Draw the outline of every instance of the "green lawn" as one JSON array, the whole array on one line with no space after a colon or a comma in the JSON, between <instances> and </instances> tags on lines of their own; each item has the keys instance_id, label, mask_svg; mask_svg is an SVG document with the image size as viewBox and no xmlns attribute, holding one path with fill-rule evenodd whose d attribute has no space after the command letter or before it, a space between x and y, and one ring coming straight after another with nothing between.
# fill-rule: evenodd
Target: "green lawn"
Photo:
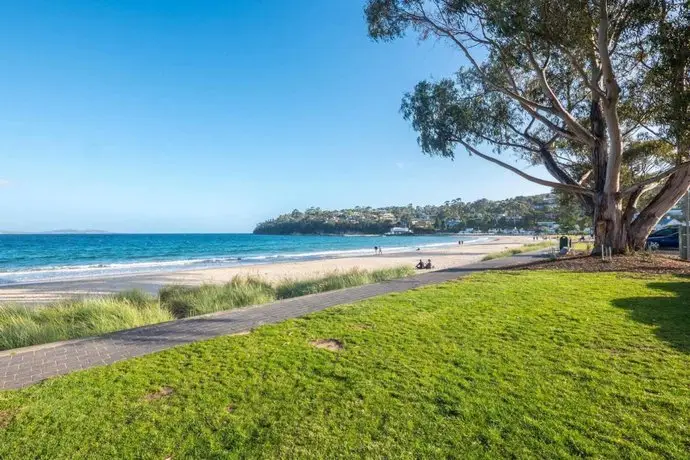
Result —
<instances>
[{"instance_id":1,"label":"green lawn","mask_svg":"<svg viewBox=\"0 0 690 460\"><path fill-rule=\"evenodd\" d=\"M549 241L542 241L542 242L527 244L517 248L509 249L503 251L487 254L481 261L486 261L495 259L508 257L519 254L538 250L547 248L558 247L557 242Z\"/></svg>"},{"instance_id":2,"label":"green lawn","mask_svg":"<svg viewBox=\"0 0 690 460\"><path fill-rule=\"evenodd\" d=\"M688 278L528 271L480 274L461 281L381 297L256 330L250 335L225 337L54 379L21 391L0 392L0 458L213 458L238 457L327 458L351 456L374 458L471 458L475 457L550 458L589 456L612 458L687 458L690 447L690 282ZM336 339L344 345L341 351L318 349L310 343L319 339Z\"/></svg>"}]
</instances>

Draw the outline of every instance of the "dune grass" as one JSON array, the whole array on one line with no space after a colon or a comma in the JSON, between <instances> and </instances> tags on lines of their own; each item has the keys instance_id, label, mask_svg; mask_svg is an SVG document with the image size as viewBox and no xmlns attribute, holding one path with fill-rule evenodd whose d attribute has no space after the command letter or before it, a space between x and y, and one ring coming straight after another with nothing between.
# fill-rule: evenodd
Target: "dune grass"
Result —
<instances>
[{"instance_id":1,"label":"dune grass","mask_svg":"<svg viewBox=\"0 0 690 460\"><path fill-rule=\"evenodd\" d=\"M0 350L15 348L63 340L86 337L177 319L275 301L281 299L372 283L404 277L415 272L412 268L401 267L369 271L357 270L338 272L322 277L298 281L286 281L273 285L252 277L237 277L225 284L208 284L195 287L189 287L173 285L162 288L158 297L136 290L124 292L113 296L66 301L39 307L11 306L0 306Z\"/></svg>"},{"instance_id":2,"label":"dune grass","mask_svg":"<svg viewBox=\"0 0 690 460\"><path fill-rule=\"evenodd\" d=\"M458 281L375 298L258 329L249 335L223 337L53 379L19 391L0 392L0 459L47 458L497 458L687 458L690 423L690 279L682 277L537 271L483 273ZM333 352L313 345L327 339L337 340L343 347Z\"/></svg>"},{"instance_id":3,"label":"dune grass","mask_svg":"<svg viewBox=\"0 0 690 460\"><path fill-rule=\"evenodd\" d=\"M110 297L90 298L62 302L44 307L6 306L0 307L0 350L70 339L97 335L119 330L172 320L174 317L169 310L162 308L153 297L134 291Z\"/></svg>"},{"instance_id":4,"label":"dune grass","mask_svg":"<svg viewBox=\"0 0 690 460\"><path fill-rule=\"evenodd\" d=\"M552 241L543 241L543 242L527 244L517 248L509 249L504 251L492 253L485 256L481 261L486 261L495 259L508 257L527 252L553 247L557 247L557 244Z\"/></svg>"},{"instance_id":5,"label":"dune grass","mask_svg":"<svg viewBox=\"0 0 690 460\"><path fill-rule=\"evenodd\" d=\"M205 284L200 286L190 287L174 285L163 287L159 294L161 305L168 309L177 318L183 318L256 304L266 303L275 300L275 289L272 285L254 277L235 277L230 282L223 284Z\"/></svg>"},{"instance_id":6,"label":"dune grass","mask_svg":"<svg viewBox=\"0 0 690 460\"><path fill-rule=\"evenodd\" d=\"M330 274L320 278L304 280L297 280L293 281L287 280L279 284L275 290L276 298L282 299L295 297L351 287L401 278L414 274L414 268L406 266L400 267L381 269L371 271L354 269L347 272Z\"/></svg>"}]
</instances>

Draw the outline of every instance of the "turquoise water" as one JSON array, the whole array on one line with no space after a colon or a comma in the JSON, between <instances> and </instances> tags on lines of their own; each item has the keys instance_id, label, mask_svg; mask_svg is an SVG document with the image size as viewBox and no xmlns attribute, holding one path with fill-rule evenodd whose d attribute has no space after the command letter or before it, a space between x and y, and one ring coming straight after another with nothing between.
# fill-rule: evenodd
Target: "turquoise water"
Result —
<instances>
[{"instance_id":1,"label":"turquoise water","mask_svg":"<svg viewBox=\"0 0 690 460\"><path fill-rule=\"evenodd\" d=\"M384 253L406 252L417 248L451 245L471 238L455 236L348 236L284 236L241 234L101 234L43 235L0 235L0 284L13 284L140 273L150 273L204 268L340 257L373 254L373 246L381 246Z\"/></svg>"}]
</instances>

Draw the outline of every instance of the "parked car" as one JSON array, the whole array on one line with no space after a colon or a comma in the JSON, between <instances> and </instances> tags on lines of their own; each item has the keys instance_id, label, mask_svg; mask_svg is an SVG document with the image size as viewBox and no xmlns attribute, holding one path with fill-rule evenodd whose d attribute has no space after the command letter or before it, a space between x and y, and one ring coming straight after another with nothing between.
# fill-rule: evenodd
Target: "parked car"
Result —
<instances>
[{"instance_id":1,"label":"parked car","mask_svg":"<svg viewBox=\"0 0 690 460\"><path fill-rule=\"evenodd\" d=\"M662 248L679 248L679 226L671 226L651 233L647 240L647 247L654 246Z\"/></svg>"}]
</instances>

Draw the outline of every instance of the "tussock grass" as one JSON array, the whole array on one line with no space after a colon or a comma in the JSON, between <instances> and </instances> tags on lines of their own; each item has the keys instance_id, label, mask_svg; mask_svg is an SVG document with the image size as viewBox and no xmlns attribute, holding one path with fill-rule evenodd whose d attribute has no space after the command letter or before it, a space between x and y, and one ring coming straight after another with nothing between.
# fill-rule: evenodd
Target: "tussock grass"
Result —
<instances>
[{"instance_id":1,"label":"tussock grass","mask_svg":"<svg viewBox=\"0 0 690 460\"><path fill-rule=\"evenodd\" d=\"M15 348L63 340L85 337L167 321L269 302L276 300L384 281L403 277L411 274L415 271L407 266L369 271L357 270L338 272L322 277L298 281L289 280L273 285L255 277L236 277L226 284L207 284L195 287L172 285L162 288L158 297L136 290L125 291L112 296L65 301L40 307L10 306L0 306L0 350Z\"/></svg>"},{"instance_id":2,"label":"tussock grass","mask_svg":"<svg viewBox=\"0 0 690 460\"><path fill-rule=\"evenodd\" d=\"M177 318L183 318L256 304L266 303L275 300L275 289L268 283L253 277L236 277L231 281L224 284L206 284L196 287L189 287L174 285L164 287L160 292L160 302Z\"/></svg>"},{"instance_id":3,"label":"tussock grass","mask_svg":"<svg viewBox=\"0 0 690 460\"><path fill-rule=\"evenodd\" d=\"M276 298L282 299L295 297L351 287L401 278L410 275L414 273L414 269L406 266L368 271L355 269L341 273L335 273L320 278L294 281L288 280L281 283L276 287Z\"/></svg>"},{"instance_id":4,"label":"tussock grass","mask_svg":"<svg viewBox=\"0 0 690 460\"><path fill-rule=\"evenodd\" d=\"M135 298L129 293L124 295L68 301L44 307L6 306L0 308L0 349L8 349L56 341L92 336L129 328L167 321L175 319L169 310L160 306L157 300L151 296L145 301L142 294Z\"/></svg>"},{"instance_id":5,"label":"tussock grass","mask_svg":"<svg viewBox=\"0 0 690 460\"><path fill-rule=\"evenodd\" d=\"M485 256L481 261L486 261L495 259L508 257L522 253L553 247L555 247L554 241L545 241L537 243L527 244L520 247L499 252L492 253Z\"/></svg>"}]
</instances>

